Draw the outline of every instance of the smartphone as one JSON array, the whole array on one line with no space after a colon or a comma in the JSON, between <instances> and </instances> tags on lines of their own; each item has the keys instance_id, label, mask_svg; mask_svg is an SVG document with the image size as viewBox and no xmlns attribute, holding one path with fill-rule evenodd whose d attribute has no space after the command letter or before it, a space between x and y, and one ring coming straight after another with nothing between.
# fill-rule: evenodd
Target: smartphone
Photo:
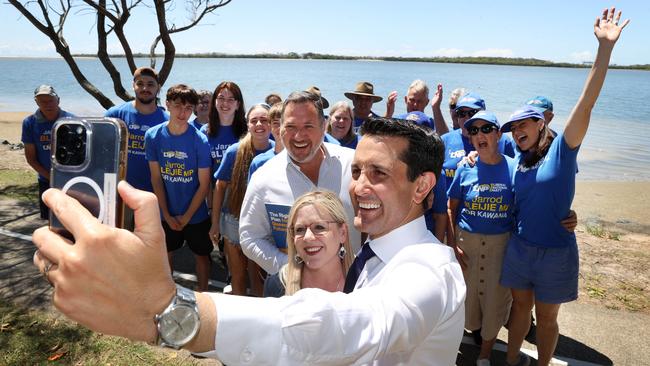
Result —
<instances>
[{"instance_id":1,"label":"smartphone","mask_svg":"<svg viewBox=\"0 0 650 366\"><path fill-rule=\"evenodd\" d=\"M52 131L52 159L50 179L51 187L59 189L78 200L88 211L104 224L115 227L123 227L124 205L117 191L117 183L125 177L127 156L127 128L123 120L112 118L80 118L62 118L54 124ZM73 240L72 236L63 226L56 216L50 211L49 223L52 230Z\"/></svg>"}]
</instances>

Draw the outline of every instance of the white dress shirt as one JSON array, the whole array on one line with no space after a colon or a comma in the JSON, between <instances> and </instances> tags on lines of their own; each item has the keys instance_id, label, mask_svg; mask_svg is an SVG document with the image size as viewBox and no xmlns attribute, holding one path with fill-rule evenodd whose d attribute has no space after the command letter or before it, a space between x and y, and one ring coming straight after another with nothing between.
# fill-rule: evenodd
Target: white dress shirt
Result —
<instances>
[{"instance_id":1,"label":"white dress shirt","mask_svg":"<svg viewBox=\"0 0 650 366\"><path fill-rule=\"evenodd\" d=\"M463 332L465 287L461 269L451 248L441 244L427 229L424 218L420 217L369 243L377 256L368 260L352 294L332 293L317 289L302 289L292 296L277 298L254 298L215 294L209 294L216 306L218 323L215 338L216 350L201 355L221 359L225 364L232 365L454 365Z\"/></svg>"},{"instance_id":2,"label":"white dress shirt","mask_svg":"<svg viewBox=\"0 0 650 366\"><path fill-rule=\"evenodd\" d=\"M266 204L282 205L291 207L296 199L303 194L318 188L329 190L337 194L343 203L346 213L352 248L356 252L360 247L360 233L354 228L353 223L354 214L348 189L351 178L351 164L354 154L354 150L327 143L323 143L325 155L319 170L318 185L313 183L290 158L285 150L279 153L256 171L252 176L247 188L240 215L240 241L242 250L247 257L253 260L270 274L277 273L282 265L287 264L287 255L278 249L272 235L272 230L267 211Z\"/></svg>"}]
</instances>

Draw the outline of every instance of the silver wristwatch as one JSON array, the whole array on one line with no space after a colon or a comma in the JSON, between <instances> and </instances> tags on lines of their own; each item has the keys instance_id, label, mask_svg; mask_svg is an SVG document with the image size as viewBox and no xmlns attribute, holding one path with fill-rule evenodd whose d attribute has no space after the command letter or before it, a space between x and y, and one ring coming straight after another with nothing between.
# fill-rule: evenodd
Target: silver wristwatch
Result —
<instances>
[{"instance_id":1,"label":"silver wristwatch","mask_svg":"<svg viewBox=\"0 0 650 366\"><path fill-rule=\"evenodd\" d=\"M176 294L169 305L160 314L156 315L154 319L158 330L157 345L176 349L180 349L194 338L197 334L200 327L200 319L195 295L193 291L176 284L177 289Z\"/></svg>"}]
</instances>

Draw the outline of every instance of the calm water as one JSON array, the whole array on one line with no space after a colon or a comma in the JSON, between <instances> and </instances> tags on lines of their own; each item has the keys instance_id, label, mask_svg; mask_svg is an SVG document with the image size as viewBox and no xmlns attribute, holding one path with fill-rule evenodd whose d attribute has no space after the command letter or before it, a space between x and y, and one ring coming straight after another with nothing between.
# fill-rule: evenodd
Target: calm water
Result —
<instances>
[{"instance_id":1,"label":"calm water","mask_svg":"<svg viewBox=\"0 0 650 366\"><path fill-rule=\"evenodd\" d=\"M399 94L396 113L404 113L403 97L410 82L417 78L424 79L433 90L438 82L445 86L445 97L455 87L464 87L480 93L486 101L488 109L495 113L501 121L506 120L510 112L531 96L546 95L553 99L556 115L551 125L557 130L561 130L580 93L588 71L583 69L544 68L484 65L350 61L225 59L177 59L166 85L184 82L196 88L213 90L221 80L234 80L242 89L247 106L259 102L270 92L278 92L284 97L294 90L304 89L311 85L317 85L331 104L339 100L345 100L343 93L353 89L356 81L365 80L373 82L376 94L384 96L396 89ZM592 115L591 126L579 155L580 172L578 180L650 180L650 148L645 134L650 126L650 72L619 70L610 70L603 90ZM63 108L79 115L102 114L103 108L79 87L62 59L0 59L0 111L29 111L35 109L32 97L33 89L41 83L53 84L60 95ZM79 65L89 80L118 103L122 102L111 93L112 86L99 61L92 59L79 60ZM130 87L130 77L123 60L115 60L120 65L126 88ZM385 111L385 103L379 102L374 109L380 115ZM146 65L148 60L139 60L137 64Z\"/></svg>"}]
</instances>

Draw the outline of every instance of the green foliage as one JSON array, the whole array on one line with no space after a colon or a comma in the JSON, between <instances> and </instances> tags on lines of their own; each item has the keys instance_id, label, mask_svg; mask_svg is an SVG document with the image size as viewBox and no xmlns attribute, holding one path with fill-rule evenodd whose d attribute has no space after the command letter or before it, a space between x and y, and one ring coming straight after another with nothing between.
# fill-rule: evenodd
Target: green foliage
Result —
<instances>
[{"instance_id":1,"label":"green foliage","mask_svg":"<svg viewBox=\"0 0 650 366\"><path fill-rule=\"evenodd\" d=\"M301 54L295 52L285 53L238 54L229 54L214 52L209 53L187 54L177 53L175 58L238 58L261 59L307 59L330 60L363 60L380 61L413 62L452 63L522 66L558 67L569 68L587 68L591 67L591 63L583 63L579 64L562 62L560 63L531 58L484 57L417 57L351 56L324 54L309 52ZM650 64L632 65L627 66L619 65L610 65L610 68L617 69L650 70ZM96 54L77 54L73 57L96 57ZM149 54L135 54L134 56L140 58L149 57ZM109 55L114 58L124 57L124 55ZM162 57L165 55L157 55L157 57Z\"/></svg>"}]
</instances>

